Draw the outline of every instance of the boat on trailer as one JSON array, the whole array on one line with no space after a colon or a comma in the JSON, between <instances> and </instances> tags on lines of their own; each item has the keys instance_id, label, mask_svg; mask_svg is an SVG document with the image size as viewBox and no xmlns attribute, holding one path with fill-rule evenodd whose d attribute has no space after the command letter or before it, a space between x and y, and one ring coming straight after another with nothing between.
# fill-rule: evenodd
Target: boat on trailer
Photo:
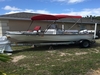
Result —
<instances>
[{"instance_id":1,"label":"boat on trailer","mask_svg":"<svg viewBox=\"0 0 100 75\"><path fill-rule=\"evenodd\" d=\"M92 34L86 34L88 33L81 34L78 32L73 33L71 32L66 31L62 29L58 29L57 27L58 26L54 24L52 25L51 25L46 29L43 31L41 31L41 26L36 26L33 31L27 31L29 30L25 31L8 31L6 32L6 36L7 36L9 40L13 40L18 43L33 43L35 46L35 44L39 44L43 43L41 44L47 44L45 45L50 44L79 44L80 47L84 47L86 48L91 46L91 44L95 42L94 37L94 35ZM65 15L53 15L43 14L39 14L41 15L32 16L31 21L32 19L32 23L34 20L57 20L65 18L79 18L79 19L83 17L79 16Z\"/></svg>"}]
</instances>

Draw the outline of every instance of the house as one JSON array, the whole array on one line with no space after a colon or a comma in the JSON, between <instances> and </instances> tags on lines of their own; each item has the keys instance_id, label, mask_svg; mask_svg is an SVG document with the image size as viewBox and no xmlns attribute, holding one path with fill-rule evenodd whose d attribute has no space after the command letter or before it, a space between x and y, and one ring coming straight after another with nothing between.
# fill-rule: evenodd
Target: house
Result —
<instances>
[{"instance_id":1,"label":"house","mask_svg":"<svg viewBox=\"0 0 100 75\"><path fill-rule=\"evenodd\" d=\"M31 25L30 29L29 27L31 22L31 17L35 15L39 15L37 13L33 13L19 12L21 13L8 14L0 15L0 36L6 35L5 34L5 32L8 31L20 31L33 30L34 27L37 26L37 25L42 27L42 30L46 29L48 25L52 23L52 21L32 21L35 22ZM79 19L74 19L74 20L69 18L65 18L65 19L60 20L62 21L58 20L57 23L59 28L61 28L63 23L64 27L65 30L66 28L66 30L70 28L76 30L86 29L93 30L94 28L94 24L97 23L98 23L97 31L100 30L100 20L91 19L87 18L82 18L82 19L77 22L77 20ZM77 23L75 26L72 24L75 24L76 21ZM73 25L73 28L70 27L72 27Z\"/></svg>"}]
</instances>

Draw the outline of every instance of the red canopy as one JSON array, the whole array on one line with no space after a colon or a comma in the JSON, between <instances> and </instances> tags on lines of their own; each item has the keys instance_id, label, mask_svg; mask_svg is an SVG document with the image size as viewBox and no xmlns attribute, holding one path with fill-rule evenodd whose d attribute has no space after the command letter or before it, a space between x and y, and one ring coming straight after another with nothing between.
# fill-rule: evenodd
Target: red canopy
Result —
<instances>
[{"instance_id":1,"label":"red canopy","mask_svg":"<svg viewBox=\"0 0 100 75\"><path fill-rule=\"evenodd\" d=\"M82 16L78 16L68 15L53 15L41 14L42 15L37 15L32 17L31 20L56 20L64 18L82 18Z\"/></svg>"}]
</instances>

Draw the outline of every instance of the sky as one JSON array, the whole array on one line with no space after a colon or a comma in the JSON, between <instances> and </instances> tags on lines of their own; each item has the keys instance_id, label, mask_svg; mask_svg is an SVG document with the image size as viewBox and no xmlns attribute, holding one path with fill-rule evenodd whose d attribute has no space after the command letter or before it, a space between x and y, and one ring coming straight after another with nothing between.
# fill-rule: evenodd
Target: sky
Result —
<instances>
[{"instance_id":1,"label":"sky","mask_svg":"<svg viewBox=\"0 0 100 75\"><path fill-rule=\"evenodd\" d=\"M0 15L9 14L21 12L37 13L48 14L60 14L75 15L80 15L84 17L88 15L88 16L92 15L93 16L100 16L100 0L0 0Z\"/></svg>"}]
</instances>

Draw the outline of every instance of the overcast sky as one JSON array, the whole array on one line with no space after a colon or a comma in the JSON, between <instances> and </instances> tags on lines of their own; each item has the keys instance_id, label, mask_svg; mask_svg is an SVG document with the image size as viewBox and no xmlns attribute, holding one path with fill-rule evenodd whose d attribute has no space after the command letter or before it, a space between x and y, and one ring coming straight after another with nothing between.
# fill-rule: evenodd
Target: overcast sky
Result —
<instances>
[{"instance_id":1,"label":"overcast sky","mask_svg":"<svg viewBox=\"0 0 100 75\"><path fill-rule=\"evenodd\" d=\"M0 15L7 14L15 13L20 12L27 12L36 13L51 14L64 14L75 15L88 16L86 15L100 16L100 0L0 0Z\"/></svg>"}]
</instances>

